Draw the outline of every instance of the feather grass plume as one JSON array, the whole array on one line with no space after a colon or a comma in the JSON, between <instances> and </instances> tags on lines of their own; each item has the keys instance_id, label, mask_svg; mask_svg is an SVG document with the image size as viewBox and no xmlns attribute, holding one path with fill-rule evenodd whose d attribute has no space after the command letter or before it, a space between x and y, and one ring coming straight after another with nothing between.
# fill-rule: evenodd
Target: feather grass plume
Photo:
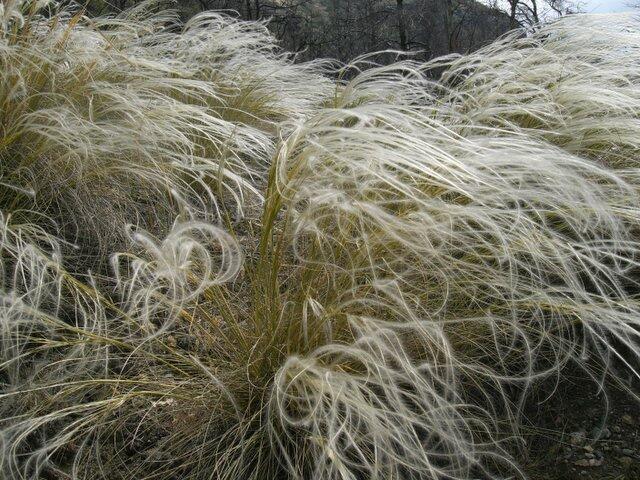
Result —
<instances>
[{"instance_id":1,"label":"feather grass plume","mask_svg":"<svg viewBox=\"0 0 640 480\"><path fill-rule=\"evenodd\" d=\"M640 47L636 14L623 13L603 15L573 15L544 27L531 36L521 37L518 31L470 55L443 57L425 65L426 70L445 68L441 78L444 94L442 102L452 106L473 127L479 125L511 131L518 131L560 146L572 153L602 161L615 168L631 165L637 168L640 88L638 69Z\"/></svg>"},{"instance_id":2,"label":"feather grass plume","mask_svg":"<svg viewBox=\"0 0 640 480\"><path fill-rule=\"evenodd\" d=\"M536 109L508 95L508 88L526 90L537 81L517 80L495 87L511 56L535 63L518 74L543 77L563 49L603 54L574 64L605 79L607 69L619 68L626 81L606 87L632 99L635 79L615 51L622 43L573 27L591 22L608 32L609 17L556 22L531 39L506 39L476 55L422 65L409 61L341 76L333 83L322 76L324 63L296 65L277 51L262 24L240 22L215 13L202 14L178 32L171 13L148 14L149 4L116 17L90 20L64 10L45 18L27 3L5 3L2 15L2 112L2 143L3 192L0 246L2 285L0 308L0 472L11 480L55 475L72 478L309 479L409 478L454 479L523 477L513 455L523 402L541 379L562 375L565 365L590 355L606 366L617 356L635 373L640 315L638 300L638 190L633 181L637 149L623 131L611 133L625 113L608 102L611 114L582 111L575 82L562 85L567 94L549 101L553 86L538 87L540 96L561 112L537 123L522 118ZM79 243L105 265L98 276L64 254L68 241ZM251 213L240 223L226 214L230 204ZM107 223L122 241L95 236ZM437 83L426 74L442 64L448 69ZM85 222L93 217L100 226L92 235ZM341 70L360 70L366 58ZM10 93L18 86L30 95ZM58 170L67 175L52 183ZM630 101L628 115L638 115Z\"/></svg>"},{"instance_id":3,"label":"feather grass plume","mask_svg":"<svg viewBox=\"0 0 640 480\"><path fill-rule=\"evenodd\" d=\"M125 224L134 223L165 236L177 213L193 219L222 217L222 210L235 207L241 215L245 194L261 198L256 188L273 152L278 120L300 117L323 98L331 84L312 71L311 65L293 65L286 55L278 53L263 24L242 23L214 13L201 14L182 28L172 12L157 12L156 2L148 2L117 17L91 20L82 16L82 11L64 10L48 1L55 14L46 17L41 15L38 2L9 2L5 6L0 57L1 160L3 208L14 215L43 215L56 225L51 230L62 233L65 239L82 246L103 243L102 257L120 246ZM83 254L99 256L89 250Z\"/></svg>"}]
</instances>

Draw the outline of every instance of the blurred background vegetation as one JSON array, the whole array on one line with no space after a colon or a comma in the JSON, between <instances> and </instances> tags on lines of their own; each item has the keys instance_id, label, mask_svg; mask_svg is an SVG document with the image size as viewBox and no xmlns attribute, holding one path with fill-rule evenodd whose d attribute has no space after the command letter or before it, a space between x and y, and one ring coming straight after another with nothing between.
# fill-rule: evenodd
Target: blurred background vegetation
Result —
<instances>
[{"instance_id":1,"label":"blurred background vegetation","mask_svg":"<svg viewBox=\"0 0 640 480\"><path fill-rule=\"evenodd\" d=\"M520 26L530 28L540 21L575 11L578 5L561 0L494 0L488 3L471 0L179 0L177 4L181 15L186 19L204 10L231 10L244 19L254 20L259 19L269 20L268 26L286 50L297 53L300 60L319 58L333 58L344 62L366 53L384 50L410 51L419 59L427 60L444 54L469 52L481 47L511 29ZM139 0L87 0L87 9L92 15L118 12L141 1Z\"/></svg>"}]
</instances>

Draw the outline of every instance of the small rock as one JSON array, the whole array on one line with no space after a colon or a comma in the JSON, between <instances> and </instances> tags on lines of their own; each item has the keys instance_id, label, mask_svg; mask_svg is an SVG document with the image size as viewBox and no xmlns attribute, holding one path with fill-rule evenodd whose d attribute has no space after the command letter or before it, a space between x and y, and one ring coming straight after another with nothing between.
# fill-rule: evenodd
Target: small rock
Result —
<instances>
[{"instance_id":1,"label":"small rock","mask_svg":"<svg viewBox=\"0 0 640 480\"><path fill-rule=\"evenodd\" d=\"M632 416L628 414L626 414L621 417L623 423L627 424L628 425L633 425L635 424L634 420Z\"/></svg>"},{"instance_id":2,"label":"small rock","mask_svg":"<svg viewBox=\"0 0 640 480\"><path fill-rule=\"evenodd\" d=\"M577 446L581 445L585 442L586 438L586 435L584 431L577 431L579 432L575 432L571 433L570 439L570 443L573 445Z\"/></svg>"},{"instance_id":3,"label":"small rock","mask_svg":"<svg viewBox=\"0 0 640 480\"><path fill-rule=\"evenodd\" d=\"M585 451L590 453L594 451L594 449L591 445L587 445L582 448L585 450Z\"/></svg>"},{"instance_id":4,"label":"small rock","mask_svg":"<svg viewBox=\"0 0 640 480\"><path fill-rule=\"evenodd\" d=\"M177 339L177 345L180 349L187 350L193 350L197 342L195 337L188 335L184 335L186 336L182 336Z\"/></svg>"},{"instance_id":5,"label":"small rock","mask_svg":"<svg viewBox=\"0 0 640 480\"><path fill-rule=\"evenodd\" d=\"M584 457L588 459L592 459L596 457L595 456L593 453L586 453L585 452Z\"/></svg>"},{"instance_id":6,"label":"small rock","mask_svg":"<svg viewBox=\"0 0 640 480\"><path fill-rule=\"evenodd\" d=\"M627 457L622 457L618 459L619 463L628 468L632 464L633 460L631 458Z\"/></svg>"},{"instance_id":7,"label":"small rock","mask_svg":"<svg viewBox=\"0 0 640 480\"><path fill-rule=\"evenodd\" d=\"M633 450L627 448L623 448L621 452L622 454L629 457L633 456L634 453Z\"/></svg>"},{"instance_id":8,"label":"small rock","mask_svg":"<svg viewBox=\"0 0 640 480\"><path fill-rule=\"evenodd\" d=\"M574 465L580 467L597 467L602 465L603 461L602 459L590 458L584 458L586 459L581 459L574 462Z\"/></svg>"}]
</instances>

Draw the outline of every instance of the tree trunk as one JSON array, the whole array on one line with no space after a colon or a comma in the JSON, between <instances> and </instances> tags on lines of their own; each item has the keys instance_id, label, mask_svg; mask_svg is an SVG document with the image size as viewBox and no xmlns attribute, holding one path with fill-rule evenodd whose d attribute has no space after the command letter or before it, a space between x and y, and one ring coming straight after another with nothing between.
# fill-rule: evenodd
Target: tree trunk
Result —
<instances>
[{"instance_id":1,"label":"tree trunk","mask_svg":"<svg viewBox=\"0 0 640 480\"><path fill-rule=\"evenodd\" d=\"M446 2L444 15L445 17L444 27L445 29L447 53L451 53L455 50L454 41L455 32L454 23L454 15L455 11L453 3L453 0L447 0Z\"/></svg>"},{"instance_id":2,"label":"tree trunk","mask_svg":"<svg viewBox=\"0 0 640 480\"><path fill-rule=\"evenodd\" d=\"M406 30L404 13L404 9L403 0L397 0L397 8L398 26L400 49L407 52L408 47L407 45Z\"/></svg>"},{"instance_id":3,"label":"tree trunk","mask_svg":"<svg viewBox=\"0 0 640 480\"><path fill-rule=\"evenodd\" d=\"M517 26L516 15L516 11L518 3L519 0L509 0L510 6L510 29L515 29Z\"/></svg>"},{"instance_id":4,"label":"tree trunk","mask_svg":"<svg viewBox=\"0 0 640 480\"><path fill-rule=\"evenodd\" d=\"M536 26L540 23L540 21L538 13L537 0L531 0L533 20Z\"/></svg>"}]
</instances>

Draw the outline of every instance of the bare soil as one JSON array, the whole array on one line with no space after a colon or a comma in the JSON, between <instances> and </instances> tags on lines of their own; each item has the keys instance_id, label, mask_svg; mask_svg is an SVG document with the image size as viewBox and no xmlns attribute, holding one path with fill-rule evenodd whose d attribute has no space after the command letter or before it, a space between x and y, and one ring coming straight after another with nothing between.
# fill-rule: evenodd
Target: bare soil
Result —
<instances>
[{"instance_id":1,"label":"bare soil","mask_svg":"<svg viewBox=\"0 0 640 480\"><path fill-rule=\"evenodd\" d=\"M528 405L525 429L527 446L522 460L527 475L533 480L640 480L640 401L634 397L640 394L640 381L636 378L618 376L605 384L605 392L583 372L576 371L563 375L562 382L548 391L539 392L538 401L533 401ZM550 399L541 398L546 394L551 394Z\"/></svg>"}]
</instances>

